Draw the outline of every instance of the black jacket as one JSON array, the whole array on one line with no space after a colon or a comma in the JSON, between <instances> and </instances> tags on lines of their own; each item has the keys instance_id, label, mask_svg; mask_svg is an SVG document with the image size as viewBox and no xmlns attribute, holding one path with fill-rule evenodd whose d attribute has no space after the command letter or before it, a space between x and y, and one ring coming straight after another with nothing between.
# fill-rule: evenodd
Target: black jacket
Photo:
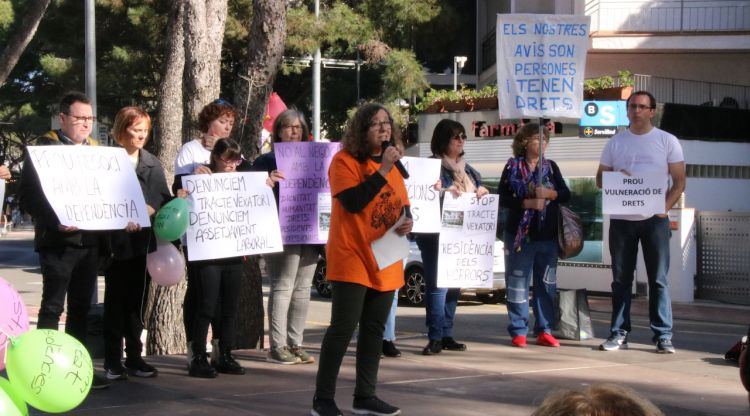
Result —
<instances>
[{"instance_id":1,"label":"black jacket","mask_svg":"<svg viewBox=\"0 0 750 416\"><path fill-rule=\"evenodd\" d=\"M20 208L31 215L34 221L35 233L35 250L46 248L69 246L90 247L107 245L105 239L107 232L95 231L62 232L58 230L59 220L45 196L37 173L27 153L26 153L19 186ZM66 142L59 140L59 131L51 131L35 139L35 145L39 146L48 145L66 145ZM89 145L97 145L93 139L89 139Z\"/></svg>"},{"instance_id":2,"label":"black jacket","mask_svg":"<svg viewBox=\"0 0 750 416\"><path fill-rule=\"evenodd\" d=\"M142 148L139 152L139 158L135 171L146 203L157 211L172 198L167 184L162 165L156 157ZM147 254L156 250L156 240L151 227L146 227L137 232L129 233L123 230L112 231L110 235L112 255L115 260L124 260Z\"/></svg>"}]
</instances>

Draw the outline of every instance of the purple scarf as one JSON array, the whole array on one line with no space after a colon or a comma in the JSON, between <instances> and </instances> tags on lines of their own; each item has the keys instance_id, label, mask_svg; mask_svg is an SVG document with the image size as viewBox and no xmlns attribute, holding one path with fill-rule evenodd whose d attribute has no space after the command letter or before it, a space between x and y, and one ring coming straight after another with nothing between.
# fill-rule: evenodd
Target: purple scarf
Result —
<instances>
[{"instance_id":1,"label":"purple scarf","mask_svg":"<svg viewBox=\"0 0 750 416\"><path fill-rule=\"evenodd\" d=\"M510 183L511 189L516 197L522 200L534 194L534 190L537 184L538 169L531 171L524 156L515 158L511 158L507 161L510 167ZM520 252L523 241L527 239L531 222L535 211L534 209L524 209L523 215L519 223L514 240L513 247L514 251ZM551 165L547 159L542 159L542 186L551 189L555 189L551 182ZM539 212L541 224L545 222L546 208Z\"/></svg>"}]
</instances>

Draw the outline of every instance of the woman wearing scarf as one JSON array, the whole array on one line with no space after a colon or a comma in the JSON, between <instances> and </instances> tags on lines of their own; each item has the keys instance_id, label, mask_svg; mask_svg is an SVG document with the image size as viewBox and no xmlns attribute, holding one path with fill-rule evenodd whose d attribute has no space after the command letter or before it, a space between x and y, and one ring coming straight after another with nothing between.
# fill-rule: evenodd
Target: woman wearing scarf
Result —
<instances>
[{"instance_id":1,"label":"woman wearing scarf","mask_svg":"<svg viewBox=\"0 0 750 416\"><path fill-rule=\"evenodd\" d=\"M438 233L416 235L416 242L421 252L425 275L425 291L426 321L429 343L423 348L423 355L435 355L443 350L466 351L466 345L455 341L453 337L453 322L460 290L456 288L450 289L437 287ZM442 159L440 182L441 188L456 195L466 192L476 193L478 199L489 193L481 184L481 175L463 159L464 152L463 148L466 138L464 127L456 121L443 119L436 125L431 142L432 157Z\"/></svg>"},{"instance_id":2,"label":"woman wearing scarf","mask_svg":"<svg viewBox=\"0 0 750 416\"><path fill-rule=\"evenodd\" d=\"M514 157L509 159L503 171L499 186L500 204L509 210L504 232L504 242L507 255L505 276L506 280L507 305L510 321L508 329L514 346L523 348L527 346L526 339L528 331L529 309L528 304L529 286L533 278L534 294L531 303L535 318L534 332L537 336L537 346L559 347L559 343L551 334L554 317L553 301L556 290L556 271L558 255L557 235L559 203L569 201L570 192L556 163L543 157L540 146L546 147L549 142L549 131L543 127L544 143L540 144L539 124L530 123L523 126L516 135L512 145ZM541 163L541 183L539 179L539 169Z\"/></svg>"}]
</instances>

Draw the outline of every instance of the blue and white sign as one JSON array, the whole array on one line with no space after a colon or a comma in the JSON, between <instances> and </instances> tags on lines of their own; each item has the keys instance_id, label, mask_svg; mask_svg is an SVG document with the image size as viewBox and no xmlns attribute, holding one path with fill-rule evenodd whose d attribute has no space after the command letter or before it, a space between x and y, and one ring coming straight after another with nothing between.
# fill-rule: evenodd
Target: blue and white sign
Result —
<instances>
[{"instance_id":1,"label":"blue and white sign","mask_svg":"<svg viewBox=\"0 0 750 416\"><path fill-rule=\"evenodd\" d=\"M588 101L583 103L583 109L579 125L579 137L584 138L608 138L617 133L619 127L629 125L626 109L626 101Z\"/></svg>"},{"instance_id":2,"label":"blue and white sign","mask_svg":"<svg viewBox=\"0 0 750 416\"><path fill-rule=\"evenodd\" d=\"M560 117L579 118L581 114L585 65L589 40L590 20L588 16L529 14L498 14L496 27L497 51L497 72L499 111L501 119L529 117Z\"/></svg>"}]
</instances>

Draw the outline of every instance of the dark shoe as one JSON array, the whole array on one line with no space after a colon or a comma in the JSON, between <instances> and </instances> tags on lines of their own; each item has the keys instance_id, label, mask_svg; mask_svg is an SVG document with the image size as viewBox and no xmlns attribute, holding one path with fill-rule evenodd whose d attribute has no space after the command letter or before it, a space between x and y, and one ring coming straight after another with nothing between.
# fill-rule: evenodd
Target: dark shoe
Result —
<instances>
[{"instance_id":1,"label":"dark shoe","mask_svg":"<svg viewBox=\"0 0 750 416\"><path fill-rule=\"evenodd\" d=\"M401 352L397 349L393 342L388 340L383 340L382 350L382 354L387 357L391 357L396 358L401 356Z\"/></svg>"},{"instance_id":2,"label":"dark shoe","mask_svg":"<svg viewBox=\"0 0 750 416\"><path fill-rule=\"evenodd\" d=\"M214 378L218 375L215 369L209 365L208 358L207 354L205 352L199 353L194 351L194 357L190 364L189 374L191 377L206 378Z\"/></svg>"},{"instance_id":3,"label":"dark shoe","mask_svg":"<svg viewBox=\"0 0 750 416\"><path fill-rule=\"evenodd\" d=\"M121 365L114 365L105 367L105 371L104 378L110 381L120 381L127 380L128 376L124 367L120 364Z\"/></svg>"},{"instance_id":4,"label":"dark shoe","mask_svg":"<svg viewBox=\"0 0 750 416\"><path fill-rule=\"evenodd\" d=\"M108 379L103 376L94 373L92 380L91 387L92 390L98 390L105 389L110 387L111 383Z\"/></svg>"},{"instance_id":5,"label":"dark shoe","mask_svg":"<svg viewBox=\"0 0 750 416\"><path fill-rule=\"evenodd\" d=\"M467 348L465 344L456 342L454 338L450 337L446 337L442 338L442 349L454 351L465 351Z\"/></svg>"},{"instance_id":6,"label":"dark shoe","mask_svg":"<svg viewBox=\"0 0 750 416\"><path fill-rule=\"evenodd\" d=\"M219 355L218 361L212 361L212 365L216 370L217 372L226 374L241 375L245 375L245 370L240 364L236 362L230 351L222 351Z\"/></svg>"},{"instance_id":7,"label":"dark shoe","mask_svg":"<svg viewBox=\"0 0 750 416\"><path fill-rule=\"evenodd\" d=\"M617 333L613 333L606 341L599 346L599 349L603 351L613 351L621 349L628 349L627 335L621 335Z\"/></svg>"},{"instance_id":8,"label":"dark shoe","mask_svg":"<svg viewBox=\"0 0 750 416\"><path fill-rule=\"evenodd\" d=\"M367 398L355 398L353 402L352 411L355 414L367 415L388 416L398 415L402 413L399 408L391 405L374 396Z\"/></svg>"},{"instance_id":9,"label":"dark shoe","mask_svg":"<svg viewBox=\"0 0 750 416\"><path fill-rule=\"evenodd\" d=\"M442 342L438 340L430 340L427 345L428 346L425 346L422 352L423 355L432 355L440 353L442 350Z\"/></svg>"},{"instance_id":10,"label":"dark shoe","mask_svg":"<svg viewBox=\"0 0 750 416\"><path fill-rule=\"evenodd\" d=\"M339 409L333 399L325 399L314 397L313 402L313 406L311 410L310 414L314 416L343 416L343 413Z\"/></svg>"},{"instance_id":11,"label":"dark shoe","mask_svg":"<svg viewBox=\"0 0 750 416\"><path fill-rule=\"evenodd\" d=\"M667 354L674 354L676 351L670 339L659 339L657 342L656 346L657 350L656 352L658 353Z\"/></svg>"},{"instance_id":12,"label":"dark shoe","mask_svg":"<svg viewBox=\"0 0 750 416\"><path fill-rule=\"evenodd\" d=\"M131 361L130 360L126 360L125 366L127 369L129 375L142 378L152 378L157 376L158 370L152 366L147 363L139 356L135 359Z\"/></svg>"}]
</instances>

